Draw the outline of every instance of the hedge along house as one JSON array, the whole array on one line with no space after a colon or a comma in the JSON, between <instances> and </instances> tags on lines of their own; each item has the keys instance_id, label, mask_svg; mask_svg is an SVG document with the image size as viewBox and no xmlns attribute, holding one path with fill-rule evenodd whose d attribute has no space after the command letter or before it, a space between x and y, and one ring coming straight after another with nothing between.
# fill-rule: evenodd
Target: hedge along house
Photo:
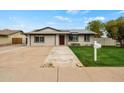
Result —
<instances>
[{"instance_id":1,"label":"hedge along house","mask_svg":"<svg viewBox=\"0 0 124 93\"><path fill-rule=\"evenodd\" d=\"M51 46L66 45L76 44L85 45L92 45L94 40L94 37L95 33L91 31L83 30L61 30L49 27L45 27L45 28L35 30L31 32L26 33L28 41L27 39L27 42L28 46Z\"/></svg>"},{"instance_id":2,"label":"hedge along house","mask_svg":"<svg viewBox=\"0 0 124 93\"><path fill-rule=\"evenodd\" d=\"M19 30L15 30L3 29L5 30L0 30L0 45L5 45L18 44L26 44L26 36L23 31Z\"/></svg>"}]
</instances>

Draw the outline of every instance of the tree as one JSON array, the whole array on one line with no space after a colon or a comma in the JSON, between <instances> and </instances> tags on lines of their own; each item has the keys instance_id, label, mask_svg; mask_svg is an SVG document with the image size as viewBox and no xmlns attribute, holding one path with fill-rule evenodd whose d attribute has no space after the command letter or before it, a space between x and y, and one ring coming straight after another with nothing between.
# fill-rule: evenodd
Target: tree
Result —
<instances>
[{"instance_id":1,"label":"tree","mask_svg":"<svg viewBox=\"0 0 124 93\"><path fill-rule=\"evenodd\" d=\"M107 32L108 30L109 36L110 37L114 39L117 39L118 35L118 31L117 22L115 20L111 20L109 21L105 24L106 28Z\"/></svg>"},{"instance_id":2,"label":"tree","mask_svg":"<svg viewBox=\"0 0 124 93\"><path fill-rule=\"evenodd\" d=\"M99 20L94 20L90 22L89 21L87 28L87 29L92 31L98 34L95 35L97 36L95 37L100 37L101 35L101 34L100 30L104 28L104 24Z\"/></svg>"},{"instance_id":3,"label":"tree","mask_svg":"<svg viewBox=\"0 0 124 93\"><path fill-rule=\"evenodd\" d=\"M115 21L117 21L118 31L118 39L121 45L121 47L124 47L124 17L120 17Z\"/></svg>"},{"instance_id":4,"label":"tree","mask_svg":"<svg viewBox=\"0 0 124 93\"><path fill-rule=\"evenodd\" d=\"M107 22L105 26L106 28L106 29L110 35L109 37L110 37L119 41L122 48L123 46L124 48L124 17L120 17L115 20L111 20Z\"/></svg>"}]
</instances>

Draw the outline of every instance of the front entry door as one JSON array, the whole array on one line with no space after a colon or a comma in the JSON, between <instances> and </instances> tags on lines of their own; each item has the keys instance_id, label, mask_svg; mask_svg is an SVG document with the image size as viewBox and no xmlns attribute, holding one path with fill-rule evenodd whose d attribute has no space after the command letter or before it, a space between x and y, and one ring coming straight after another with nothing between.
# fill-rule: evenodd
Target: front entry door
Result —
<instances>
[{"instance_id":1,"label":"front entry door","mask_svg":"<svg viewBox=\"0 0 124 93\"><path fill-rule=\"evenodd\" d=\"M64 45L65 43L65 36L63 35L59 35L59 45Z\"/></svg>"}]
</instances>

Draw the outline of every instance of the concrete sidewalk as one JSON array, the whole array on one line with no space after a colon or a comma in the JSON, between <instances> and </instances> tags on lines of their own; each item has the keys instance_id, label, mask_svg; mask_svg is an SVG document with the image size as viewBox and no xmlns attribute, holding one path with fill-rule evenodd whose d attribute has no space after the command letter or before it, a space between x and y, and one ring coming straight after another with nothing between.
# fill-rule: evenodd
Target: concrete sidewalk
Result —
<instances>
[{"instance_id":1,"label":"concrete sidewalk","mask_svg":"<svg viewBox=\"0 0 124 93\"><path fill-rule=\"evenodd\" d=\"M90 67L74 68L60 67L59 70L59 82L124 82L124 67Z\"/></svg>"},{"instance_id":2,"label":"concrete sidewalk","mask_svg":"<svg viewBox=\"0 0 124 93\"><path fill-rule=\"evenodd\" d=\"M62 67L70 67L83 66L78 59L69 48L70 47L64 46L57 46L52 49L44 63L44 64L51 63L56 67L59 67L57 66Z\"/></svg>"}]
</instances>

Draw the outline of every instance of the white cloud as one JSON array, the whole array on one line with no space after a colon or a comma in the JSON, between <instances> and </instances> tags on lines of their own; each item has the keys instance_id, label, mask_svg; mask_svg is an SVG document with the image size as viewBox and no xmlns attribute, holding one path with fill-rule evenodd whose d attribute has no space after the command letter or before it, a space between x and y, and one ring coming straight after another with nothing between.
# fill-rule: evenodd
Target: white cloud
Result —
<instances>
[{"instance_id":1,"label":"white cloud","mask_svg":"<svg viewBox=\"0 0 124 93\"><path fill-rule=\"evenodd\" d=\"M61 21L72 22L68 17L59 16L55 16L55 18Z\"/></svg>"},{"instance_id":2,"label":"white cloud","mask_svg":"<svg viewBox=\"0 0 124 93\"><path fill-rule=\"evenodd\" d=\"M8 18L10 22L9 28L13 29L17 29L27 31L29 31L33 28L33 24L32 26L31 22L28 21L21 17L17 16L11 16Z\"/></svg>"},{"instance_id":3,"label":"white cloud","mask_svg":"<svg viewBox=\"0 0 124 93\"><path fill-rule=\"evenodd\" d=\"M92 22L90 21L97 20L104 21L105 19L105 17L101 16L96 16L98 17L94 17L86 18L85 16L85 23Z\"/></svg>"},{"instance_id":4,"label":"white cloud","mask_svg":"<svg viewBox=\"0 0 124 93\"><path fill-rule=\"evenodd\" d=\"M66 13L71 14L77 14L81 11L79 10L67 10Z\"/></svg>"},{"instance_id":5,"label":"white cloud","mask_svg":"<svg viewBox=\"0 0 124 93\"><path fill-rule=\"evenodd\" d=\"M25 27L25 25L21 24L15 24L17 25L12 25L11 24L12 28L19 29L24 29Z\"/></svg>"},{"instance_id":6,"label":"white cloud","mask_svg":"<svg viewBox=\"0 0 124 93\"><path fill-rule=\"evenodd\" d=\"M9 19L11 21L16 20L16 17L14 16L10 16Z\"/></svg>"},{"instance_id":7,"label":"white cloud","mask_svg":"<svg viewBox=\"0 0 124 93\"><path fill-rule=\"evenodd\" d=\"M122 11L117 12L117 14L123 14L124 12L124 10L120 10Z\"/></svg>"},{"instance_id":8,"label":"white cloud","mask_svg":"<svg viewBox=\"0 0 124 93\"><path fill-rule=\"evenodd\" d=\"M85 10L80 13L82 14L86 14L90 12L90 10Z\"/></svg>"},{"instance_id":9,"label":"white cloud","mask_svg":"<svg viewBox=\"0 0 124 93\"><path fill-rule=\"evenodd\" d=\"M98 17L93 18L93 20L101 20L101 21L105 20L105 17L101 16L96 16Z\"/></svg>"},{"instance_id":10,"label":"white cloud","mask_svg":"<svg viewBox=\"0 0 124 93\"><path fill-rule=\"evenodd\" d=\"M27 26L25 26L23 21L20 17L10 16L9 18L11 25L12 28L15 29L23 29Z\"/></svg>"},{"instance_id":11,"label":"white cloud","mask_svg":"<svg viewBox=\"0 0 124 93\"><path fill-rule=\"evenodd\" d=\"M86 14L90 12L90 10L82 10L84 11L76 10L67 10L66 13L74 15L77 14L81 13L79 14Z\"/></svg>"}]
</instances>

